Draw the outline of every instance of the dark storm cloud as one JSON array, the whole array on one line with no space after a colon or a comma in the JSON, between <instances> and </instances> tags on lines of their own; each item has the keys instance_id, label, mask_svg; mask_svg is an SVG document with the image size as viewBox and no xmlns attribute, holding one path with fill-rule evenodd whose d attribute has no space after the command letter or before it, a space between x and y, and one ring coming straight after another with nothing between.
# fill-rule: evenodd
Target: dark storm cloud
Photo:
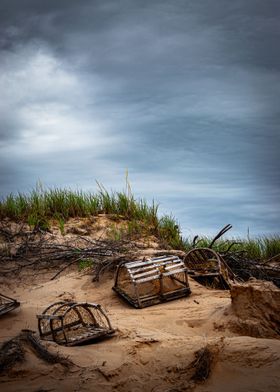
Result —
<instances>
[{"instance_id":1,"label":"dark storm cloud","mask_svg":"<svg viewBox=\"0 0 280 392\"><path fill-rule=\"evenodd\" d=\"M237 225L239 232L253 225L257 232L277 231L276 222L279 217L279 198L280 188L278 151L280 146L279 117L280 75L280 57L278 46L280 31L278 20L280 14L279 1L240 0L230 3L222 0L196 1L73 1L1 0L0 7L0 86L2 96L0 107L1 190L2 195L18 189L29 189L39 177L48 184L91 187L96 177L110 187L118 187L127 167L137 194L151 198L155 195L176 213L187 231L190 227L208 231L228 221Z\"/></svg>"}]
</instances>

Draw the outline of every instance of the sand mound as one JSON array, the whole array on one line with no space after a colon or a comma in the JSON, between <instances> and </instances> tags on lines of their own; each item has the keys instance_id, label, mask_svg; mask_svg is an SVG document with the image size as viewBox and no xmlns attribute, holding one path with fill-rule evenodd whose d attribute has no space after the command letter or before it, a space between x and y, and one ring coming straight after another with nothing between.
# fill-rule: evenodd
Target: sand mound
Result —
<instances>
[{"instance_id":1,"label":"sand mound","mask_svg":"<svg viewBox=\"0 0 280 392\"><path fill-rule=\"evenodd\" d=\"M269 282L252 280L244 284L234 284L231 289L232 310L236 318L230 322L231 329L242 335L248 335L253 337L272 338L280 338L280 315L279 311L280 305L280 290L276 286Z\"/></svg>"}]
</instances>

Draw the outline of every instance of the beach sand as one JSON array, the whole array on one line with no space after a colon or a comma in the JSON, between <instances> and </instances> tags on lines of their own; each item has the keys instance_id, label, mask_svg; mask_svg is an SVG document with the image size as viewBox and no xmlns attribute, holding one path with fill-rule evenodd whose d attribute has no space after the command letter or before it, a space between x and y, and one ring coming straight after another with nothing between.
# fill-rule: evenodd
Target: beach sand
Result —
<instances>
[{"instance_id":1,"label":"beach sand","mask_svg":"<svg viewBox=\"0 0 280 392\"><path fill-rule=\"evenodd\" d=\"M23 274L18 279L2 281L1 291L21 301L21 307L3 316L0 321L0 333L2 342L14 337L23 329L38 331L36 315L42 312L50 303L61 300L87 301L101 304L106 311L116 332L115 336L96 343L73 347L58 346L54 343L46 343L49 350L66 356L74 363L68 370L60 364L50 365L39 358L27 347L25 361L2 373L0 379L2 391L155 391L185 391L194 390L200 392L220 391L259 392L267 391L276 392L280 391L280 340L276 339L242 336L242 331L237 333L228 327L233 320L230 291L214 290L201 286L190 278L191 296L142 309L135 309L124 302L112 291L113 280L110 274L103 276L100 282L92 282L91 273L80 273L74 267L55 280L48 280L50 276L31 273ZM195 352L208 346L212 354L210 375L204 382L193 380Z\"/></svg>"}]
</instances>

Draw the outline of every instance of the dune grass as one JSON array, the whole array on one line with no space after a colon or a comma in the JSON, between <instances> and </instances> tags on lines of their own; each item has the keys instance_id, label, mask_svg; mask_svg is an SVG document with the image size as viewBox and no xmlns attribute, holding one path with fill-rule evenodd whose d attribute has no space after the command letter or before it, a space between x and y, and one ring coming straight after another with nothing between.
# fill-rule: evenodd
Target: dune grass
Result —
<instances>
[{"instance_id":1,"label":"dune grass","mask_svg":"<svg viewBox=\"0 0 280 392\"><path fill-rule=\"evenodd\" d=\"M163 218L158 218L158 205L153 201L150 205L143 199L136 199L127 189L122 192L108 192L103 186L99 184L99 191L95 193L56 188L54 189L44 189L40 186L38 186L28 194L19 193L15 195L11 194L0 202L0 219L8 218L15 221L22 221L26 222L33 227L39 227L42 229L48 229L52 220L57 220L62 231L64 228L64 224L69 218L76 217L87 217L102 214L115 215L128 221L128 229L131 233L145 229L149 234L160 235L165 239L171 238L171 232L176 226L169 217Z\"/></svg>"},{"instance_id":2,"label":"dune grass","mask_svg":"<svg viewBox=\"0 0 280 392\"><path fill-rule=\"evenodd\" d=\"M64 224L71 217L88 217L103 214L113 215L127 220L127 227L124 231L113 228L112 232L114 239L120 239L124 236L154 235L161 241L162 245L177 249L188 251L193 247L192 239L182 237L178 221L171 215L158 216L158 205L153 201L150 205L143 199L137 199L133 196L128 181L124 192L108 192L102 185L98 184L99 190L94 193L57 188L51 189L45 189L40 185L29 193L12 194L0 201L0 219L8 218L17 222L24 221L32 227L38 227L44 230L50 228L52 220L56 220L62 233L64 232ZM236 242L230 250L244 250L251 259L268 259L280 253L280 235L268 237L264 236L254 239L217 240L213 248L220 252L226 251L231 243ZM213 238L202 237L196 244L197 247L208 247Z\"/></svg>"},{"instance_id":3,"label":"dune grass","mask_svg":"<svg viewBox=\"0 0 280 392\"><path fill-rule=\"evenodd\" d=\"M20 193L16 195L11 194L0 202L0 218L7 217L14 220L30 219L28 217L36 217L49 219L59 217L66 219L73 217L83 217L100 214L100 213L121 215L127 219L135 218L145 220L152 222L156 219L158 206L154 203L148 205L146 201L141 199L137 200L131 195L129 195L124 192L113 192L109 193L103 186L97 193L84 192L58 188L45 190L41 188L37 188L26 194Z\"/></svg>"},{"instance_id":4,"label":"dune grass","mask_svg":"<svg viewBox=\"0 0 280 392\"><path fill-rule=\"evenodd\" d=\"M230 251L244 251L247 257L251 259L260 259L265 260L269 259L274 256L280 254L280 235L273 235L271 236L263 236L252 239L248 238L249 239L234 238L227 240L220 239L214 244L213 249L218 252L223 253L227 251L230 246ZM196 243L196 247L208 247L212 241L212 238L208 237L203 237ZM183 247L185 250L189 250L193 247L191 239L183 239Z\"/></svg>"}]
</instances>

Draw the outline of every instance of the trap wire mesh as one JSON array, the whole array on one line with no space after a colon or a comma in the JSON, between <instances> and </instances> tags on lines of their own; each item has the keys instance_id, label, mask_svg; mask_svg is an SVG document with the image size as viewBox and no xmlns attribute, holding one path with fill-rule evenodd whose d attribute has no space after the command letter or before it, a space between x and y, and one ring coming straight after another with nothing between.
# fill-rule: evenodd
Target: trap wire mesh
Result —
<instances>
[{"instance_id":1,"label":"trap wire mesh","mask_svg":"<svg viewBox=\"0 0 280 392\"><path fill-rule=\"evenodd\" d=\"M110 321L100 304L87 303L65 302L61 301L53 304L46 308L41 315L37 315L38 321L38 327L41 339L52 340L61 345L71 346L98 339L111 335L115 332L111 325Z\"/></svg>"},{"instance_id":2,"label":"trap wire mesh","mask_svg":"<svg viewBox=\"0 0 280 392\"><path fill-rule=\"evenodd\" d=\"M9 312L14 309L20 306L20 302L14 299L9 297L2 294L0 294L0 316L4 315L5 313Z\"/></svg>"},{"instance_id":3,"label":"trap wire mesh","mask_svg":"<svg viewBox=\"0 0 280 392\"><path fill-rule=\"evenodd\" d=\"M130 262L123 262L118 267L115 278L115 283L113 289L123 298L136 308L141 308L159 303L186 296L190 294L190 290L188 282L187 270L182 260L176 256L162 256L153 258Z\"/></svg>"},{"instance_id":4,"label":"trap wire mesh","mask_svg":"<svg viewBox=\"0 0 280 392\"><path fill-rule=\"evenodd\" d=\"M220 286L223 288L228 289L235 277L234 274L226 263L224 259L216 252L212 249L208 248L196 248L189 251L184 258L184 262L188 270L188 274L199 282L211 286L215 287L215 285Z\"/></svg>"}]
</instances>

